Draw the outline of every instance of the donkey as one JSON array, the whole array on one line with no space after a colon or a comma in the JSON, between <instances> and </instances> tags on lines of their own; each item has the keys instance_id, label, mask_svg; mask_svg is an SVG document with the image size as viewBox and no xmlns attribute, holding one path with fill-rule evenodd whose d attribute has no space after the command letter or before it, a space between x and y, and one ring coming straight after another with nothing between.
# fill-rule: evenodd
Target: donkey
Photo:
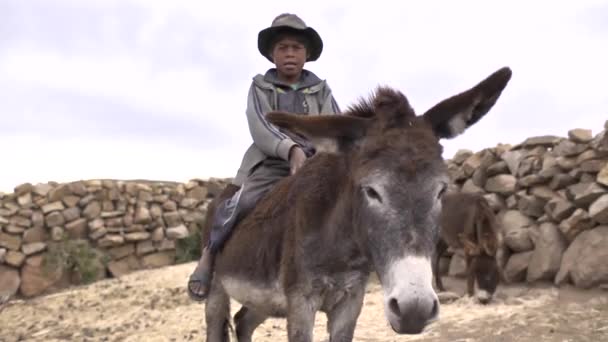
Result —
<instances>
[{"instance_id":1,"label":"donkey","mask_svg":"<svg viewBox=\"0 0 608 342\"><path fill-rule=\"evenodd\" d=\"M469 296L474 296L483 304L490 302L498 285L500 278L500 268L497 262L497 250L502 243L502 237L495 214L484 196L479 194L454 192L446 194L442 200L442 211L440 221L441 229L440 238L437 244L433 264L433 271L438 291L445 291L438 269L439 260L449 247L464 250L466 264L467 292Z\"/></svg>"},{"instance_id":2,"label":"donkey","mask_svg":"<svg viewBox=\"0 0 608 342\"><path fill-rule=\"evenodd\" d=\"M403 93L380 85L371 96L348 108L343 115L309 116L276 112L266 114L268 122L282 130L304 137L314 145L316 152L297 173L278 182L239 223L215 260L215 273L205 307L207 341L227 341L231 298L243 305L234 318L236 335L239 341L251 341L254 330L269 317L287 318L288 341L312 341L315 316L318 310L327 314L330 341L351 341L362 306L368 278L371 272L376 271L383 289L385 318L397 334L418 334L439 317L439 302L432 285L432 258L439 235L439 220L441 201L449 180L439 139L458 136L482 118L494 105L511 78L511 70L504 66L468 90L438 103L421 116L417 116ZM230 186L220 198L228 198L237 189ZM202 230L203 244L209 237L209 224Z\"/></svg>"}]
</instances>

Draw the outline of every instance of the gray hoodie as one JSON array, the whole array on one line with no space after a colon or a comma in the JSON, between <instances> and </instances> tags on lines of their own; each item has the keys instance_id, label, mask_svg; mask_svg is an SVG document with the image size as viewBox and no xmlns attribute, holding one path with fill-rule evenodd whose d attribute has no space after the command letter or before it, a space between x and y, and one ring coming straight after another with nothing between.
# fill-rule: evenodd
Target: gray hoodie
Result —
<instances>
[{"instance_id":1,"label":"gray hoodie","mask_svg":"<svg viewBox=\"0 0 608 342\"><path fill-rule=\"evenodd\" d=\"M249 90L247 104L246 115L253 142L246 152L236 176L232 182L240 187L245 179L256 165L268 157L279 158L287 161L289 157L289 150L295 145L300 145L309 157L313 152L311 148L306 141L293 136L289 136L265 120L265 114L270 111L278 110L307 115L340 114L340 109L334 98L331 90L326 81L320 79L313 73L307 70L303 70L302 77L295 90L289 86L280 82L276 75L276 69L267 70L265 75L259 74L255 76Z\"/></svg>"}]
</instances>

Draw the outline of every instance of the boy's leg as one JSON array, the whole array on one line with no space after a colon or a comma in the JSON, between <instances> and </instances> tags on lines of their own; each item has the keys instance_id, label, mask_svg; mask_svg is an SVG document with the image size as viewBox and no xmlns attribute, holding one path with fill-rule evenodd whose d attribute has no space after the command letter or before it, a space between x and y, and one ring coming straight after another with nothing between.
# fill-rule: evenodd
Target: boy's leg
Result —
<instances>
[{"instance_id":1,"label":"boy's leg","mask_svg":"<svg viewBox=\"0 0 608 342\"><path fill-rule=\"evenodd\" d=\"M289 164L283 160L267 159L258 167L253 172L247 179L239 191L230 199L224 202L219 205L214 216L214 220L211 228L209 244L203 250L201 258L195 270L190 277L188 284L188 292L191 298L198 301L203 301L207 296L210 286L213 274L214 258L216 254L223 246L230 236L237 222L243 218L248 212L252 210L259 199L268 192L277 181L289 175L290 171Z\"/></svg>"}]
</instances>

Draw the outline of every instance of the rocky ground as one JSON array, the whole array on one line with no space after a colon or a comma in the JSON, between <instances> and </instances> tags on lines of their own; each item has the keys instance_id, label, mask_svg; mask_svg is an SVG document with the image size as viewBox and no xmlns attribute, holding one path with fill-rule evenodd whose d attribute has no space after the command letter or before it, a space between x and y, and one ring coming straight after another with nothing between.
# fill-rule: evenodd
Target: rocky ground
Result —
<instances>
[{"instance_id":1,"label":"rocky ground","mask_svg":"<svg viewBox=\"0 0 608 342\"><path fill-rule=\"evenodd\" d=\"M0 308L0 341L175 341L204 340L203 305L191 302L187 297L184 286L187 278L194 265L190 263L166 268L136 272L117 279L104 280L91 285L72 289L27 301L12 300ZM356 330L355 341L604 341L608 341L608 291L597 290L583 291L563 287L559 290L549 286L524 287L520 285L499 288L496 301L483 307L467 297L442 305L440 321L429 327L425 333L417 336L397 336L388 326L384 318L380 286L374 281L369 286L364 308ZM286 341L285 320L272 319L264 323L255 334L254 341ZM315 330L315 341L328 341L325 330L326 316L319 314ZM461 294L463 289L462 281L446 278L446 287Z\"/></svg>"}]
</instances>

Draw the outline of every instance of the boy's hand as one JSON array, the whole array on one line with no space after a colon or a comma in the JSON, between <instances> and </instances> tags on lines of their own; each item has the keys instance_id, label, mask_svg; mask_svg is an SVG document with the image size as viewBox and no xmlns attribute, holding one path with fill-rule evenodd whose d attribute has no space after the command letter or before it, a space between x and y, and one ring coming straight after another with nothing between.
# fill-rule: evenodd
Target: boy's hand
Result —
<instances>
[{"instance_id":1,"label":"boy's hand","mask_svg":"<svg viewBox=\"0 0 608 342\"><path fill-rule=\"evenodd\" d=\"M291 172L292 175L296 173L302 166L306 160L307 159L306 155L302 149L298 146L295 146L290 149L289 155L289 159Z\"/></svg>"}]
</instances>

